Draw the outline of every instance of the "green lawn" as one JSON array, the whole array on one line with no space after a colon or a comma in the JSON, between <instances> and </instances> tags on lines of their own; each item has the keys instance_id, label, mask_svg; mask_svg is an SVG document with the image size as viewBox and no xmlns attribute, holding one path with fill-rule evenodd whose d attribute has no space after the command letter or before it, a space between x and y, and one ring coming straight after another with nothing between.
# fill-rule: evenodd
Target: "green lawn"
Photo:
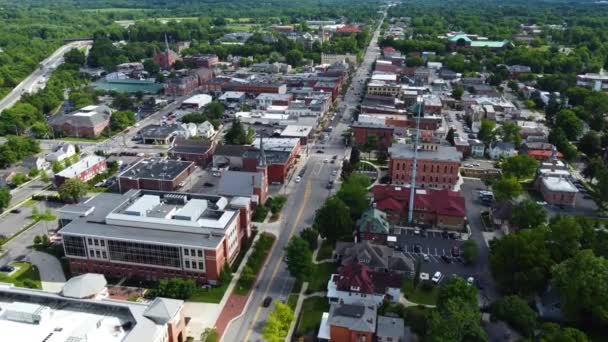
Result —
<instances>
[{"instance_id":1,"label":"green lawn","mask_svg":"<svg viewBox=\"0 0 608 342\"><path fill-rule=\"evenodd\" d=\"M431 305L435 305L437 300L438 290L437 286L432 286L431 290L425 290L420 283L415 290L413 286L413 281L410 279L405 279L402 285L402 289L404 297L410 301L418 304Z\"/></svg>"},{"instance_id":2,"label":"green lawn","mask_svg":"<svg viewBox=\"0 0 608 342\"><path fill-rule=\"evenodd\" d=\"M30 199L26 201L23 205L24 206L32 206L38 203L39 201L32 199Z\"/></svg>"},{"instance_id":3,"label":"green lawn","mask_svg":"<svg viewBox=\"0 0 608 342\"><path fill-rule=\"evenodd\" d=\"M295 309L299 296L298 294L290 294L288 297L287 302L288 306L293 310L295 310Z\"/></svg>"},{"instance_id":4,"label":"green lawn","mask_svg":"<svg viewBox=\"0 0 608 342\"><path fill-rule=\"evenodd\" d=\"M4 273L0 274L0 282L11 283L18 287L26 287L38 289L42 288L41 286L40 275L38 270L36 266L29 263L23 262L12 262L11 265L21 268L15 272L10 276L5 275Z\"/></svg>"},{"instance_id":5,"label":"green lawn","mask_svg":"<svg viewBox=\"0 0 608 342\"><path fill-rule=\"evenodd\" d=\"M250 32L254 26L253 24L229 24L225 27L229 30L235 32Z\"/></svg>"},{"instance_id":6,"label":"green lawn","mask_svg":"<svg viewBox=\"0 0 608 342\"><path fill-rule=\"evenodd\" d=\"M323 291L327 291L327 284L332 274L337 273L337 265L334 263L323 263L321 264L316 264L314 272L312 272L310 280L308 279L309 284L308 288L306 292L311 293Z\"/></svg>"},{"instance_id":7,"label":"green lawn","mask_svg":"<svg viewBox=\"0 0 608 342\"><path fill-rule=\"evenodd\" d=\"M300 321L298 325L297 331L299 335L303 335L310 332L316 332L319 328L323 312L329 312L329 304L327 298L323 297L313 297L307 299L303 301L301 313L300 317L301 317Z\"/></svg>"},{"instance_id":8,"label":"green lawn","mask_svg":"<svg viewBox=\"0 0 608 342\"><path fill-rule=\"evenodd\" d=\"M322 245L321 245L317 255L316 260L319 261L332 258L333 254L334 247L329 241L325 240L323 240Z\"/></svg>"},{"instance_id":9,"label":"green lawn","mask_svg":"<svg viewBox=\"0 0 608 342\"><path fill-rule=\"evenodd\" d=\"M200 288L195 291L192 296L187 300L191 301L196 302L219 303L222 299L226 291L228 284L223 284L223 285L209 289L204 289Z\"/></svg>"},{"instance_id":10,"label":"green lawn","mask_svg":"<svg viewBox=\"0 0 608 342\"><path fill-rule=\"evenodd\" d=\"M103 136L100 137L94 138L74 137L63 137L55 139L58 141L79 142L101 142L110 138Z\"/></svg>"}]
</instances>

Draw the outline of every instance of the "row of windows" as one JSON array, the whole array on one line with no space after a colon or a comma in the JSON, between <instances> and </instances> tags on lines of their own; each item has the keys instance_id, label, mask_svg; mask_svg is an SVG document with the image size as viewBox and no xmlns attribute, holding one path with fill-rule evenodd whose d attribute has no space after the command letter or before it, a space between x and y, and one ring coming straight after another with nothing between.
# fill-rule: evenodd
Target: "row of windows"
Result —
<instances>
[{"instance_id":1,"label":"row of windows","mask_svg":"<svg viewBox=\"0 0 608 342\"><path fill-rule=\"evenodd\" d=\"M149 244L134 242L108 240L108 249L111 260L119 261L142 264L154 265L170 267L181 268L181 264L180 251L178 247Z\"/></svg>"},{"instance_id":2,"label":"row of windows","mask_svg":"<svg viewBox=\"0 0 608 342\"><path fill-rule=\"evenodd\" d=\"M395 163L395 170L399 172L400 169L405 171L407 166L409 166L405 163ZM440 165L435 166L434 164L431 164L429 168L430 172L441 172L440 169ZM427 172L427 164L423 164L422 167L422 172ZM454 171L454 167L450 165L449 169L449 173L453 173ZM444 166L444 170L443 173L448 173L448 165Z\"/></svg>"},{"instance_id":3,"label":"row of windows","mask_svg":"<svg viewBox=\"0 0 608 342\"><path fill-rule=\"evenodd\" d=\"M63 238L64 248L66 255L70 256L83 257L87 256L85 245L84 238L80 237L65 235Z\"/></svg>"},{"instance_id":4,"label":"row of windows","mask_svg":"<svg viewBox=\"0 0 608 342\"><path fill-rule=\"evenodd\" d=\"M423 175L424 176L418 176L417 179L418 181L427 182L434 182L439 183L440 181L440 177L438 176L434 176L436 177L431 176L427 177ZM409 175L401 174L395 174L394 179L395 181L402 180L410 180L410 176ZM442 183L447 183L451 184L452 182L452 178L450 177L443 177L442 179Z\"/></svg>"},{"instance_id":5,"label":"row of windows","mask_svg":"<svg viewBox=\"0 0 608 342\"><path fill-rule=\"evenodd\" d=\"M101 259L99 258L107 259L107 255L106 251L102 251L96 250L90 249L89 252L89 257L94 258Z\"/></svg>"},{"instance_id":6,"label":"row of windows","mask_svg":"<svg viewBox=\"0 0 608 342\"><path fill-rule=\"evenodd\" d=\"M192 269L197 269L204 270L204 263L199 261L199 262L192 261L192 262L189 260L185 260L184 263L185 268Z\"/></svg>"},{"instance_id":7,"label":"row of windows","mask_svg":"<svg viewBox=\"0 0 608 342\"><path fill-rule=\"evenodd\" d=\"M195 250L197 249L189 249L185 248L183 249L185 257L186 256L197 256L202 258L203 256L203 252L201 249Z\"/></svg>"},{"instance_id":8,"label":"row of windows","mask_svg":"<svg viewBox=\"0 0 608 342\"><path fill-rule=\"evenodd\" d=\"M88 246L98 246L105 247L105 241L103 240L88 238L87 239Z\"/></svg>"}]
</instances>

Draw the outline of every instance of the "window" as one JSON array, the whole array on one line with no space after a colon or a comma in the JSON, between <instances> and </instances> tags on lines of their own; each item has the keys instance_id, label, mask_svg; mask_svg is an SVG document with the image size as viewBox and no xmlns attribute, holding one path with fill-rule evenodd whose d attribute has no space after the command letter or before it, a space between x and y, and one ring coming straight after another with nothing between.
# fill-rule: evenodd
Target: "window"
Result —
<instances>
[{"instance_id":1,"label":"window","mask_svg":"<svg viewBox=\"0 0 608 342\"><path fill-rule=\"evenodd\" d=\"M103 247L105 247L105 240L100 240L100 245Z\"/></svg>"},{"instance_id":2,"label":"window","mask_svg":"<svg viewBox=\"0 0 608 342\"><path fill-rule=\"evenodd\" d=\"M198 265L200 270L204 270L204 266L203 262L198 262Z\"/></svg>"},{"instance_id":3,"label":"window","mask_svg":"<svg viewBox=\"0 0 608 342\"><path fill-rule=\"evenodd\" d=\"M94 239L94 244L95 246L99 246L99 240L98 239Z\"/></svg>"},{"instance_id":4,"label":"window","mask_svg":"<svg viewBox=\"0 0 608 342\"><path fill-rule=\"evenodd\" d=\"M97 258L101 258L101 254L99 250L97 250L95 251L96 257Z\"/></svg>"},{"instance_id":5,"label":"window","mask_svg":"<svg viewBox=\"0 0 608 342\"><path fill-rule=\"evenodd\" d=\"M189 256L189 249L184 249L184 255Z\"/></svg>"},{"instance_id":6,"label":"window","mask_svg":"<svg viewBox=\"0 0 608 342\"><path fill-rule=\"evenodd\" d=\"M63 238L64 247L66 255L81 257L86 257L87 255L85 246L85 242L84 238L66 235L64 235Z\"/></svg>"},{"instance_id":7,"label":"window","mask_svg":"<svg viewBox=\"0 0 608 342\"><path fill-rule=\"evenodd\" d=\"M191 249L190 252L191 252L191 256L195 256L196 254L195 249Z\"/></svg>"},{"instance_id":8,"label":"window","mask_svg":"<svg viewBox=\"0 0 608 342\"><path fill-rule=\"evenodd\" d=\"M105 259L107 259L107 253L104 251L102 251L102 257Z\"/></svg>"},{"instance_id":9,"label":"window","mask_svg":"<svg viewBox=\"0 0 608 342\"><path fill-rule=\"evenodd\" d=\"M88 238L87 241L88 241L88 245L92 245L93 243L91 238Z\"/></svg>"},{"instance_id":10,"label":"window","mask_svg":"<svg viewBox=\"0 0 608 342\"><path fill-rule=\"evenodd\" d=\"M426 164L424 164L423 167L423 172L426 172Z\"/></svg>"},{"instance_id":11,"label":"window","mask_svg":"<svg viewBox=\"0 0 608 342\"><path fill-rule=\"evenodd\" d=\"M202 250L198 250L197 253L198 257L203 257L203 255Z\"/></svg>"},{"instance_id":12,"label":"window","mask_svg":"<svg viewBox=\"0 0 608 342\"><path fill-rule=\"evenodd\" d=\"M186 268L190 268L190 261L188 260L187 259L184 263Z\"/></svg>"},{"instance_id":13,"label":"window","mask_svg":"<svg viewBox=\"0 0 608 342\"><path fill-rule=\"evenodd\" d=\"M192 268L195 269L197 268L197 263L196 262L192 262Z\"/></svg>"},{"instance_id":14,"label":"window","mask_svg":"<svg viewBox=\"0 0 608 342\"><path fill-rule=\"evenodd\" d=\"M444 168L444 173L447 173L447 164Z\"/></svg>"},{"instance_id":15,"label":"window","mask_svg":"<svg viewBox=\"0 0 608 342\"><path fill-rule=\"evenodd\" d=\"M92 250L89 250L89 255L90 257L94 257L95 253L94 255L94 250L90 249Z\"/></svg>"},{"instance_id":16,"label":"window","mask_svg":"<svg viewBox=\"0 0 608 342\"><path fill-rule=\"evenodd\" d=\"M110 259L130 263L146 265L151 265L178 268L182 268L180 253L179 247L159 245L155 245L143 243L126 241L120 241L108 240L107 245Z\"/></svg>"}]
</instances>

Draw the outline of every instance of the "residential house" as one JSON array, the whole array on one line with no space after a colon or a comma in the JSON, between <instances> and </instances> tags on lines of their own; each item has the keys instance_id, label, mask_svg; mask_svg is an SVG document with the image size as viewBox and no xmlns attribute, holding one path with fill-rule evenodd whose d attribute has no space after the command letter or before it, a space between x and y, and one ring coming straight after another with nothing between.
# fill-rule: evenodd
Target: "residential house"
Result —
<instances>
[{"instance_id":1,"label":"residential house","mask_svg":"<svg viewBox=\"0 0 608 342\"><path fill-rule=\"evenodd\" d=\"M383 316L379 315L377 319L376 338L376 342L407 342L411 341L411 335L408 328L406 331L406 328L403 319L399 318L398 316L394 317L390 316Z\"/></svg>"},{"instance_id":2,"label":"residential house","mask_svg":"<svg viewBox=\"0 0 608 342\"><path fill-rule=\"evenodd\" d=\"M67 158L69 158L76 154L76 150L74 145L70 144L65 144L58 146L54 151L46 155L45 159L50 163L55 162L60 162Z\"/></svg>"},{"instance_id":3,"label":"residential house","mask_svg":"<svg viewBox=\"0 0 608 342\"><path fill-rule=\"evenodd\" d=\"M386 272L396 274L408 274L414 271L414 263L411 258L389 246L376 244L369 241L353 242L349 242L337 241L334 253L334 257L342 266L346 266L354 262L358 262L368 267L375 272Z\"/></svg>"},{"instance_id":4,"label":"residential house","mask_svg":"<svg viewBox=\"0 0 608 342\"><path fill-rule=\"evenodd\" d=\"M328 282L327 295L330 303L340 303L351 304L359 302L363 302L378 307L386 300L393 301L398 301L401 294L401 285L402 277L396 274L372 271L368 266L358 262L353 262L340 268L338 274L333 274Z\"/></svg>"},{"instance_id":5,"label":"residential house","mask_svg":"<svg viewBox=\"0 0 608 342\"><path fill-rule=\"evenodd\" d=\"M479 140L477 139L470 139L468 140L471 151L471 155L472 157L483 158L485 154L485 144Z\"/></svg>"},{"instance_id":6,"label":"residential house","mask_svg":"<svg viewBox=\"0 0 608 342\"><path fill-rule=\"evenodd\" d=\"M510 220L512 216L513 207L513 203L510 201L501 201L499 202L494 202L490 208L489 215L492 225L506 233L508 233L510 226Z\"/></svg>"},{"instance_id":7,"label":"residential house","mask_svg":"<svg viewBox=\"0 0 608 342\"><path fill-rule=\"evenodd\" d=\"M216 132L213 125L208 121L205 121L197 126L197 132L198 136L208 139L210 139L214 136Z\"/></svg>"},{"instance_id":8,"label":"residential house","mask_svg":"<svg viewBox=\"0 0 608 342\"><path fill-rule=\"evenodd\" d=\"M333 303L330 304L329 312L322 313L322 320L317 338L321 341L340 342L369 342L373 341L375 330L376 332L377 309L374 305L371 306L363 302L355 302L351 304Z\"/></svg>"},{"instance_id":9,"label":"residential house","mask_svg":"<svg viewBox=\"0 0 608 342\"><path fill-rule=\"evenodd\" d=\"M495 141L490 145L489 150L489 155L491 159L496 160L502 158L506 158L511 157L517 154L513 143L509 143L500 141Z\"/></svg>"},{"instance_id":10,"label":"residential house","mask_svg":"<svg viewBox=\"0 0 608 342\"><path fill-rule=\"evenodd\" d=\"M561 152L557 151L554 145L550 143L542 142L525 142L521 147L519 152L530 156L541 162L550 161L555 154L556 159L560 159L563 157Z\"/></svg>"},{"instance_id":11,"label":"residential house","mask_svg":"<svg viewBox=\"0 0 608 342\"><path fill-rule=\"evenodd\" d=\"M362 240L367 240L382 243L386 243L391 227L388 221L386 213L374 208L370 208L363 213L361 217L357 222L357 229L359 236Z\"/></svg>"},{"instance_id":12,"label":"residential house","mask_svg":"<svg viewBox=\"0 0 608 342\"><path fill-rule=\"evenodd\" d=\"M50 165L50 163L40 156L31 156L26 158L24 158L22 166L30 170L39 170L39 171L48 169Z\"/></svg>"}]
</instances>

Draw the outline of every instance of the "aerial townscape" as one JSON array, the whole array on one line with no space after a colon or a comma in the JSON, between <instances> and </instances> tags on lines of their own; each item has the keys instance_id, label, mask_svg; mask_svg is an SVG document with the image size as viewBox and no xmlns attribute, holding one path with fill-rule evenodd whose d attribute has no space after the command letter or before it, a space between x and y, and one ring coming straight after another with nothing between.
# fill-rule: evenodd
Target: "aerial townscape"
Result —
<instances>
[{"instance_id":1,"label":"aerial townscape","mask_svg":"<svg viewBox=\"0 0 608 342\"><path fill-rule=\"evenodd\" d=\"M210 0L0 0L0 341L47 342L316 342L489 342L608 342L608 1L586 0L302 0L298 1Z\"/></svg>"}]
</instances>

